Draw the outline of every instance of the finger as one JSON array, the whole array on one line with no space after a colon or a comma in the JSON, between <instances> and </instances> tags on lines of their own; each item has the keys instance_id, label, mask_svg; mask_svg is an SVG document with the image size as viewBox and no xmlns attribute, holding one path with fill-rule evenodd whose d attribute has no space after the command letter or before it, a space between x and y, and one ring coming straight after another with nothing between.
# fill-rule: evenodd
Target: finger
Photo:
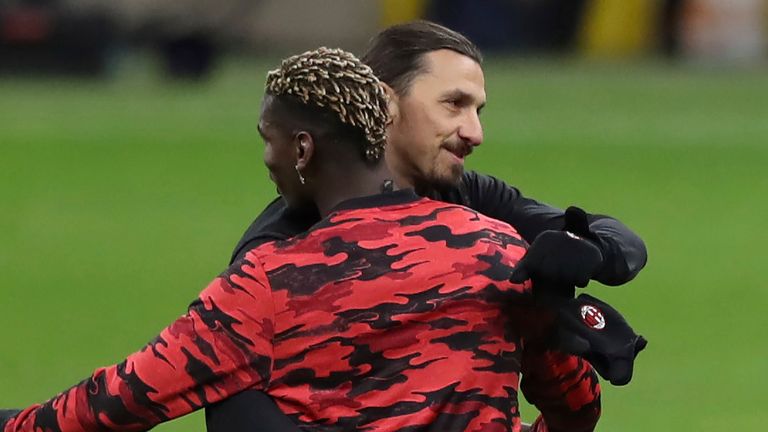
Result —
<instances>
[{"instance_id":1,"label":"finger","mask_svg":"<svg viewBox=\"0 0 768 432\"><path fill-rule=\"evenodd\" d=\"M588 276L583 276L580 278L576 279L574 285L575 285L580 288L583 288L587 286L590 280Z\"/></svg>"},{"instance_id":2,"label":"finger","mask_svg":"<svg viewBox=\"0 0 768 432\"><path fill-rule=\"evenodd\" d=\"M647 345L647 340L642 336L638 336L638 338L636 342L635 341L634 352L634 356L636 357Z\"/></svg>"},{"instance_id":3,"label":"finger","mask_svg":"<svg viewBox=\"0 0 768 432\"><path fill-rule=\"evenodd\" d=\"M571 206L566 209L565 214L564 230L582 236L589 233L589 226L586 213L582 208Z\"/></svg>"},{"instance_id":4,"label":"finger","mask_svg":"<svg viewBox=\"0 0 768 432\"><path fill-rule=\"evenodd\" d=\"M612 385L618 386L622 386L627 384L631 381L633 373L633 361L622 358L613 360L610 366L609 376L608 378Z\"/></svg>"},{"instance_id":5,"label":"finger","mask_svg":"<svg viewBox=\"0 0 768 432\"><path fill-rule=\"evenodd\" d=\"M609 380L613 385L620 386L628 384L631 380L633 375L634 361L638 353L644 349L648 342L642 336L638 336L630 349L621 356L614 359L610 366L610 376Z\"/></svg>"}]
</instances>

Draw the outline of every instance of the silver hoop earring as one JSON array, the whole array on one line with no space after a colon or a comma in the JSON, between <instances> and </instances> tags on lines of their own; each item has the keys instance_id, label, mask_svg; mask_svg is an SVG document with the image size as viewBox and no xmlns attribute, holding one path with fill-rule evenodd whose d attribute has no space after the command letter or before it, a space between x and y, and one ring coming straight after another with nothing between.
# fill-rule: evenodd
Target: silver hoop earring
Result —
<instances>
[{"instance_id":1,"label":"silver hoop earring","mask_svg":"<svg viewBox=\"0 0 768 432\"><path fill-rule=\"evenodd\" d=\"M296 166L295 164L295 169L298 175L300 182L302 185L306 184L306 180L301 173L297 164Z\"/></svg>"}]
</instances>

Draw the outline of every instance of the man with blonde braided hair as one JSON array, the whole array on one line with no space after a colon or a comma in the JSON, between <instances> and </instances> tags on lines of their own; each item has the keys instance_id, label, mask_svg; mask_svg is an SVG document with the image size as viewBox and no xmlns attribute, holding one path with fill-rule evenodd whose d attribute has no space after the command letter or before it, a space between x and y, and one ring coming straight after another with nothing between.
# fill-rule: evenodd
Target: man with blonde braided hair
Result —
<instances>
[{"instance_id":1,"label":"man with blonde braided hair","mask_svg":"<svg viewBox=\"0 0 768 432\"><path fill-rule=\"evenodd\" d=\"M528 330L541 326L529 315L531 283L511 283L508 276L525 251L525 243L512 227L461 206L420 198L411 189L392 190L391 173L379 154L387 119L386 100L374 75L353 56L338 50L320 49L287 59L278 71L270 73L258 128L265 142L264 161L289 207L315 206L322 218L312 229L292 239L264 244L250 251L206 287L188 311L142 349L119 364L97 369L91 377L43 404L30 407L8 420L2 432L50 430L61 431L145 430L248 389L262 390L278 401L282 411L310 430L494 430L519 431L521 426L517 405L517 391L524 346L536 342ZM559 383L544 383L558 389Z\"/></svg>"},{"instance_id":2,"label":"man with blonde braided hair","mask_svg":"<svg viewBox=\"0 0 768 432\"><path fill-rule=\"evenodd\" d=\"M44 403L16 412L1 411L0 430L7 432L53 430L61 432L119 430L143 430L214 403L245 389L273 387L282 365L293 362L284 349L303 342L284 333L286 324L298 330L303 326L300 314L308 312L299 294L285 302L287 291L302 293L317 287L317 277L299 280L272 267L269 279L266 273L277 256L283 264L297 265L303 258L293 258L301 243L264 246L245 259L234 264L211 283L189 307L188 311L142 349L118 364L97 369L92 376ZM340 50L323 48L286 59L280 68L268 74L262 117L258 128L265 137L264 160L283 195L299 205L309 202L325 214L360 197L377 193L392 178L382 158L388 112L385 93L371 69L352 55ZM330 280L354 275L353 267L340 266ZM338 359L334 356L320 361L329 363ZM313 400L304 400L306 406L313 406Z\"/></svg>"}]
</instances>

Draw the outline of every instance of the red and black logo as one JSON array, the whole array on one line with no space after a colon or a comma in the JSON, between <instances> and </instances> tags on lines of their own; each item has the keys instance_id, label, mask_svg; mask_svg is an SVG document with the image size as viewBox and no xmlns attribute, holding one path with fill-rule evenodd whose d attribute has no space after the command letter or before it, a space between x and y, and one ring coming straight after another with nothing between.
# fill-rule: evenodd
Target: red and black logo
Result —
<instances>
[{"instance_id":1,"label":"red and black logo","mask_svg":"<svg viewBox=\"0 0 768 432\"><path fill-rule=\"evenodd\" d=\"M597 307L590 305L583 305L580 310L582 321L589 327L593 329L600 330L605 329L606 323L604 316L601 311Z\"/></svg>"}]
</instances>

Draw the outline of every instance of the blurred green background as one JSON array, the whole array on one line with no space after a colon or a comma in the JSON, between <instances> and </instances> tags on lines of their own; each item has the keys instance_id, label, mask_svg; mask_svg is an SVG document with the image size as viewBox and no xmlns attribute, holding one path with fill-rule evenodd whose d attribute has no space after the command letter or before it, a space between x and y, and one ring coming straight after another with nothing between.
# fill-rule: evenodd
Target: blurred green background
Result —
<instances>
[{"instance_id":1,"label":"blurred green background","mask_svg":"<svg viewBox=\"0 0 768 432\"><path fill-rule=\"evenodd\" d=\"M632 284L615 289L592 283L587 291L612 302L651 343L638 360L634 381L623 389L604 385L604 414L598 431L690 430L694 431L763 430L768 422L764 387L768 382L768 346L765 338L768 292L764 278L768 187L768 74L756 69L705 69L658 63L595 63L490 59L485 66L489 103L484 113L486 143L469 159L470 168L500 176L534 198L562 207L574 204L619 218L645 238L650 254L648 266ZM0 407L19 407L42 401L87 376L95 367L112 363L141 346L180 314L207 282L223 270L241 233L275 193L261 162L261 143L255 131L265 70L276 62L245 62L231 59L205 84L166 82L149 62L137 61L110 80L0 79L0 385ZM203 431L203 417L197 414L156 428L160 431Z\"/></svg>"}]
</instances>

